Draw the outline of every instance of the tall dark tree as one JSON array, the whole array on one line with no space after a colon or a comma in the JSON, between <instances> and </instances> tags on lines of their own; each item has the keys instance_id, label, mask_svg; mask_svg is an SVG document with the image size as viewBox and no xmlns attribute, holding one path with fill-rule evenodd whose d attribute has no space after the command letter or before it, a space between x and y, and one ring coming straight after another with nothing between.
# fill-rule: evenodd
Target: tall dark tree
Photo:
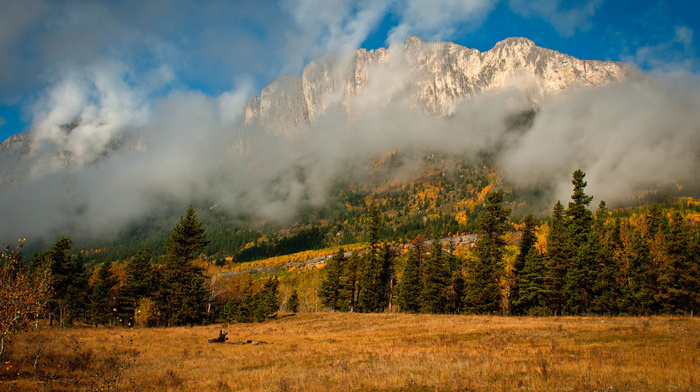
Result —
<instances>
[{"instance_id":1,"label":"tall dark tree","mask_svg":"<svg viewBox=\"0 0 700 392\"><path fill-rule=\"evenodd\" d=\"M527 214L523 220L523 228L521 232L521 237L519 247L519 251L513 263L512 276L512 282L509 288L509 309L511 313L516 314L521 313L516 304L518 303L519 287L519 282L523 272L528 254L534 247L537 241L536 236L536 225L532 214Z\"/></svg>"},{"instance_id":2,"label":"tall dark tree","mask_svg":"<svg viewBox=\"0 0 700 392\"><path fill-rule=\"evenodd\" d=\"M547 267L547 272L549 276L547 280L548 285L547 290L551 295L548 301L548 305L555 314L562 314L564 304L563 297L563 291L565 284L571 250L569 247L568 234L566 229L568 220L565 215L565 211L562 203L558 200L553 209L549 232L546 239L546 257L545 264Z\"/></svg>"},{"instance_id":3,"label":"tall dark tree","mask_svg":"<svg viewBox=\"0 0 700 392\"><path fill-rule=\"evenodd\" d=\"M666 241L666 256L659 266L657 301L661 306L661 311L668 314L679 313L689 313L697 307L696 301L698 285L698 277L695 273L693 260L696 256L691 253L691 243L688 230L683 218L679 212L675 212L672 217Z\"/></svg>"},{"instance_id":4,"label":"tall dark tree","mask_svg":"<svg viewBox=\"0 0 700 392\"><path fill-rule=\"evenodd\" d=\"M597 271L594 256L598 242L590 243L589 238L593 222L593 213L587 208L594 197L585 194L585 189L587 182L583 181L585 173L580 170L573 172L572 182L574 189L567 211L569 217L568 232L569 247L573 252L571 262L566 274L566 281L563 291L565 303L565 311L571 314L582 314L589 313L593 296L592 289Z\"/></svg>"},{"instance_id":5,"label":"tall dark tree","mask_svg":"<svg viewBox=\"0 0 700 392\"><path fill-rule=\"evenodd\" d=\"M506 244L503 237L509 226L508 219L511 209L502 207L503 195L500 190L489 194L479 221L479 228L481 232L481 237L477 242L477 257L469 268L465 288L464 304L466 312L481 314L498 312L501 307L500 279L503 269L503 254Z\"/></svg>"},{"instance_id":6,"label":"tall dark tree","mask_svg":"<svg viewBox=\"0 0 700 392\"><path fill-rule=\"evenodd\" d=\"M446 265L442 244L439 240L434 240L431 253L423 265L423 269L420 299L421 306L420 307L422 313L433 313L438 314L445 313L447 302L447 289L449 276Z\"/></svg>"},{"instance_id":7,"label":"tall dark tree","mask_svg":"<svg viewBox=\"0 0 700 392\"><path fill-rule=\"evenodd\" d=\"M593 260L593 265L595 269L593 276L591 311L597 314L613 315L619 313L620 286L617 280L619 273L619 266L615 258L619 239L615 239L615 229L609 232L606 226L608 215L608 211L605 202L601 201L595 217L595 222L589 236L588 246ZM619 232L619 225L617 229Z\"/></svg>"},{"instance_id":8,"label":"tall dark tree","mask_svg":"<svg viewBox=\"0 0 700 392\"><path fill-rule=\"evenodd\" d=\"M154 278L153 269L151 264L152 258L148 246L146 246L136 254L136 255L128 260L125 267L125 277L122 285L119 290L117 299L118 303L117 307L119 315L125 325L134 326L134 313L137 305L140 300L151 296L156 285Z\"/></svg>"},{"instance_id":9,"label":"tall dark tree","mask_svg":"<svg viewBox=\"0 0 700 392\"><path fill-rule=\"evenodd\" d=\"M463 300L465 284L463 273L463 263L462 259L456 255L456 248L454 242L450 241L448 244L447 251L445 255L449 276L449 283L447 295L447 313L460 314L463 309Z\"/></svg>"},{"instance_id":10,"label":"tall dark tree","mask_svg":"<svg viewBox=\"0 0 700 392\"><path fill-rule=\"evenodd\" d=\"M377 207L373 205L370 211L369 237L370 243L370 252L362 257L363 264L359 280L360 289L358 295L356 311L365 312L377 312L385 310L389 306L391 293L389 293L391 283L393 280L393 261L394 257L392 252L388 246L382 246L380 243L379 233L381 229L381 216Z\"/></svg>"},{"instance_id":11,"label":"tall dark tree","mask_svg":"<svg viewBox=\"0 0 700 392\"><path fill-rule=\"evenodd\" d=\"M528 251L523 268L520 275L520 281L518 287L518 294L514 303L514 307L519 310L519 313L534 316L546 316L551 314L552 310L548 305L551 294L548 288L550 286L547 281L548 277L544 260L542 256L537 249L533 248Z\"/></svg>"},{"instance_id":12,"label":"tall dark tree","mask_svg":"<svg viewBox=\"0 0 700 392\"><path fill-rule=\"evenodd\" d=\"M58 316L60 325L62 327L70 323L76 317L82 314L86 306L88 276L84 266L82 254L72 255L68 252L72 249L72 240L68 237L63 237L55 243L50 251L45 256L49 258L51 265L51 270L53 278L53 294L52 299L49 304L50 314L50 324L52 323L54 314Z\"/></svg>"},{"instance_id":13,"label":"tall dark tree","mask_svg":"<svg viewBox=\"0 0 700 392\"><path fill-rule=\"evenodd\" d=\"M356 310L357 301L360 291L360 274L363 263L363 258L355 251L353 251L345 264L340 281L341 293L340 293L343 304L341 310L353 312Z\"/></svg>"},{"instance_id":14,"label":"tall dark tree","mask_svg":"<svg viewBox=\"0 0 700 392\"><path fill-rule=\"evenodd\" d=\"M159 291L156 297L156 304L167 325L197 324L202 322L206 317L207 292L204 286L205 279L202 269L194 264L198 252L208 244L204 232L202 223L197 220L193 207L189 206L186 216L181 218L170 236L166 241L167 252L162 270L162 280Z\"/></svg>"},{"instance_id":15,"label":"tall dark tree","mask_svg":"<svg viewBox=\"0 0 700 392\"><path fill-rule=\"evenodd\" d=\"M262 322L279 311L279 302L277 290L278 290L278 281L276 277L272 278L269 278L255 297L254 321L258 322Z\"/></svg>"},{"instance_id":16,"label":"tall dark tree","mask_svg":"<svg viewBox=\"0 0 700 392\"><path fill-rule=\"evenodd\" d=\"M622 289L622 310L628 314L643 315L648 315L656 313L658 309L655 299L655 294L658 290L657 272L652 266L652 259L650 242L646 240L640 232L636 231L633 235L627 270L626 275L625 284Z\"/></svg>"},{"instance_id":17,"label":"tall dark tree","mask_svg":"<svg viewBox=\"0 0 700 392\"><path fill-rule=\"evenodd\" d=\"M333 257L329 259L324 268L324 273L325 277L321 284L319 291L319 296L322 302L323 306L336 310L342 309L344 301L344 297L340 283L345 266L346 259L344 255L344 250L341 248Z\"/></svg>"},{"instance_id":18,"label":"tall dark tree","mask_svg":"<svg viewBox=\"0 0 700 392\"><path fill-rule=\"evenodd\" d=\"M418 313L420 310L421 279L420 264L416 250L411 250L404 264L400 283L397 289L397 301L400 307L401 311L411 313Z\"/></svg>"},{"instance_id":19,"label":"tall dark tree","mask_svg":"<svg viewBox=\"0 0 700 392\"><path fill-rule=\"evenodd\" d=\"M112 263L108 258L101 266L98 271L98 279L89 298L89 317L91 322L96 325L111 323L116 315L114 311L116 304L116 300L113 291L118 282L111 271Z\"/></svg>"}]
</instances>

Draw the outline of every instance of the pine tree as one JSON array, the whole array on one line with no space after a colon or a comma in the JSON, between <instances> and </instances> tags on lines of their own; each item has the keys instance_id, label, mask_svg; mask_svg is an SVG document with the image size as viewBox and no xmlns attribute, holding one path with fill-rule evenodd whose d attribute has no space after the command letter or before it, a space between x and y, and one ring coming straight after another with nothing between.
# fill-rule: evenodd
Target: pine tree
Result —
<instances>
[{"instance_id":1,"label":"pine tree","mask_svg":"<svg viewBox=\"0 0 700 392\"><path fill-rule=\"evenodd\" d=\"M633 234L626 284L623 288L623 295L622 299L623 309L626 313L638 315L649 315L657 312L657 305L654 297L657 290L657 275L655 269L652 268L652 260L650 247L650 243L638 231Z\"/></svg>"},{"instance_id":2,"label":"pine tree","mask_svg":"<svg viewBox=\"0 0 700 392\"><path fill-rule=\"evenodd\" d=\"M660 289L656 296L656 300L661 306L661 312L668 314L689 312L696 308L695 298L698 285L697 278L693 273L693 259L695 255L691 254L689 231L686 227L684 220L679 212L675 212L672 217L670 226L666 241L666 256L660 265L658 279Z\"/></svg>"},{"instance_id":3,"label":"pine tree","mask_svg":"<svg viewBox=\"0 0 700 392\"><path fill-rule=\"evenodd\" d=\"M111 270L112 266L111 260L107 259L102 265L98 271L98 279L89 298L89 317L92 323L96 325L101 324L106 324L113 319L113 310L116 303L113 294L113 288L119 282L113 275Z\"/></svg>"},{"instance_id":4,"label":"pine tree","mask_svg":"<svg viewBox=\"0 0 700 392\"><path fill-rule=\"evenodd\" d=\"M324 273L325 277L319 290L319 296L322 302L323 306L336 310L340 310L343 306L344 299L341 292L341 286L340 284L346 260L342 247L333 257L329 259L324 268Z\"/></svg>"},{"instance_id":5,"label":"pine tree","mask_svg":"<svg viewBox=\"0 0 700 392\"><path fill-rule=\"evenodd\" d=\"M297 290L295 289L294 289L288 299L287 298L286 307L287 311L294 313L296 313L298 309L299 303Z\"/></svg>"},{"instance_id":6,"label":"pine tree","mask_svg":"<svg viewBox=\"0 0 700 392\"><path fill-rule=\"evenodd\" d=\"M356 251L353 251L347 261L343 270L342 276L340 280L341 296L343 303L341 310L352 312L356 310L357 299L360 291L360 273L362 266L362 259Z\"/></svg>"},{"instance_id":7,"label":"pine tree","mask_svg":"<svg viewBox=\"0 0 700 392\"><path fill-rule=\"evenodd\" d=\"M416 252L411 250L404 264L400 283L397 289L398 294L397 301L400 307L401 311L411 313L418 313L420 310L420 295L421 289L420 264Z\"/></svg>"},{"instance_id":8,"label":"pine tree","mask_svg":"<svg viewBox=\"0 0 700 392\"><path fill-rule=\"evenodd\" d=\"M448 287L447 298L447 313L458 314L462 313L463 305L462 301L464 294L464 289L465 283L463 273L463 266L462 259L456 255L456 249L453 241L449 241L448 246L447 253L445 254L446 262L450 279L450 283Z\"/></svg>"},{"instance_id":9,"label":"pine tree","mask_svg":"<svg viewBox=\"0 0 700 392\"><path fill-rule=\"evenodd\" d=\"M527 214L523 220L523 227L519 247L519 251L514 262L512 271L513 277L512 284L509 288L509 301L511 305L509 308L512 314L519 314L520 312L517 306L519 293L519 281L525 266L525 262L529 252L533 249L537 241L535 232L536 230L536 225L532 214Z\"/></svg>"},{"instance_id":10,"label":"pine tree","mask_svg":"<svg viewBox=\"0 0 700 392\"><path fill-rule=\"evenodd\" d=\"M619 313L619 299L621 294L617 280L619 273L619 267L616 262L615 257L617 244L612 231L609 236L606 226L608 212L605 202L601 201L595 217L595 222L589 236L589 248L593 259L593 263L596 269L593 280L591 310L594 314L601 314L610 315Z\"/></svg>"},{"instance_id":11,"label":"pine tree","mask_svg":"<svg viewBox=\"0 0 700 392\"><path fill-rule=\"evenodd\" d=\"M545 264L547 268L548 279L547 280L548 287L546 288L551 295L548 301L548 306L556 314L562 314L564 305L563 294L571 251L568 245L568 234L566 230L567 222L563 205L558 200L553 209L550 229L547 237L546 256Z\"/></svg>"},{"instance_id":12,"label":"pine tree","mask_svg":"<svg viewBox=\"0 0 700 392\"><path fill-rule=\"evenodd\" d=\"M167 252L163 266L161 287L156 297L157 306L165 321L169 325L197 324L203 322L206 316L207 292L204 286L205 280L202 269L194 264L195 259L199 250L208 244L204 234L202 223L197 220L193 207L189 206L186 214L174 228L172 233L166 241L166 248Z\"/></svg>"},{"instance_id":13,"label":"pine tree","mask_svg":"<svg viewBox=\"0 0 700 392\"><path fill-rule=\"evenodd\" d=\"M388 307L390 302L390 286L393 279L393 254L387 246L382 247L379 242L379 233L381 229L381 217L377 206L372 206L370 213L369 238L370 240L370 252L363 257L362 268L359 278L359 284L360 288L357 299L357 310L361 312L378 312L382 311Z\"/></svg>"},{"instance_id":14,"label":"pine tree","mask_svg":"<svg viewBox=\"0 0 700 392\"><path fill-rule=\"evenodd\" d=\"M258 322L262 322L279 311L279 303L277 291L278 289L278 281L276 277L272 278L269 278L264 284L262 288L255 297L254 301L255 305L254 314L254 321Z\"/></svg>"},{"instance_id":15,"label":"pine tree","mask_svg":"<svg viewBox=\"0 0 700 392\"><path fill-rule=\"evenodd\" d=\"M477 244L477 256L469 269L468 277L466 281L464 302L466 311L477 314L494 313L500 310L500 291L499 282L503 269L503 255L505 244L503 236L508 228L508 216L512 210L502 207L503 195L500 190L489 194L483 210L484 212L479 221L479 227L482 235Z\"/></svg>"},{"instance_id":16,"label":"pine tree","mask_svg":"<svg viewBox=\"0 0 700 392\"><path fill-rule=\"evenodd\" d=\"M420 307L421 313L429 313L440 314L445 312L447 301L447 280L449 276L446 268L442 245L439 240L434 240L431 254L424 263L420 296Z\"/></svg>"},{"instance_id":17,"label":"pine tree","mask_svg":"<svg viewBox=\"0 0 700 392\"><path fill-rule=\"evenodd\" d=\"M63 237L56 242L46 256L50 259L51 266L53 294L52 299L49 304L50 316L50 326L52 323L54 314L58 314L60 326L63 327L71 322L76 317L82 314L86 306L87 288L88 276L84 266L82 254L74 256L68 253L72 247L72 240L68 237Z\"/></svg>"},{"instance_id":18,"label":"pine tree","mask_svg":"<svg viewBox=\"0 0 700 392\"><path fill-rule=\"evenodd\" d=\"M152 257L147 245L134 256L128 260L125 269L125 280L119 290L118 297L118 312L125 325L134 326L134 312L139 301L143 298L150 297L153 291L155 286L153 270L151 263Z\"/></svg>"},{"instance_id":19,"label":"pine tree","mask_svg":"<svg viewBox=\"0 0 700 392\"><path fill-rule=\"evenodd\" d=\"M573 173L574 192L566 213L569 217L568 232L569 248L573 250L572 260L566 274L566 281L563 291L565 303L565 311L571 314L583 314L589 312L593 296L592 289L597 270L593 256L596 250L597 243L592 243L588 241L593 221L593 214L586 208L594 197L586 195L584 191L587 184L583 179L586 175L580 169Z\"/></svg>"},{"instance_id":20,"label":"pine tree","mask_svg":"<svg viewBox=\"0 0 700 392\"><path fill-rule=\"evenodd\" d=\"M546 272L546 267L542 256L537 249L531 248L527 253L520 280L518 287L519 292L516 300L513 305L520 310L520 314L525 314L533 316L546 316L551 314L552 309L548 307L549 297L552 295L548 288L550 286L547 281L548 276Z\"/></svg>"}]
</instances>

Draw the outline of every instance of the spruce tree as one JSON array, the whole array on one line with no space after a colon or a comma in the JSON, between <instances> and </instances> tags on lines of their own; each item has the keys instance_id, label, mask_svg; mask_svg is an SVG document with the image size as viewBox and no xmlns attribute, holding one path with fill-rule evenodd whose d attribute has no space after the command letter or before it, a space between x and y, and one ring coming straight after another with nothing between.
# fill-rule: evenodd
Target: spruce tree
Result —
<instances>
[{"instance_id":1,"label":"spruce tree","mask_svg":"<svg viewBox=\"0 0 700 392\"><path fill-rule=\"evenodd\" d=\"M204 234L202 223L197 220L193 207L189 206L186 216L181 218L170 236L166 241L166 248L167 252L163 266L161 287L156 297L157 306L165 321L169 325L197 324L203 322L206 316L207 292L204 286L205 279L202 269L194 264L197 254L208 242Z\"/></svg>"},{"instance_id":2,"label":"spruce tree","mask_svg":"<svg viewBox=\"0 0 700 392\"><path fill-rule=\"evenodd\" d=\"M481 237L477 242L476 258L469 268L468 277L465 284L465 295L464 300L465 310L470 313L483 314L488 313L492 314L500 310L501 297L499 283L503 268L503 254L505 247L505 241L503 236L508 228L508 216L512 210L502 207L503 195L500 190L489 194L481 216L479 222Z\"/></svg>"},{"instance_id":3,"label":"spruce tree","mask_svg":"<svg viewBox=\"0 0 700 392\"><path fill-rule=\"evenodd\" d=\"M449 276L446 266L441 242L436 239L433 243L431 254L424 263L420 296L420 307L421 313L429 313L440 314L445 312L447 301L447 280Z\"/></svg>"},{"instance_id":4,"label":"spruce tree","mask_svg":"<svg viewBox=\"0 0 700 392\"><path fill-rule=\"evenodd\" d=\"M585 194L585 189L587 182L583 181L585 174L580 170L573 172L573 180L574 190L567 211L569 217L568 232L569 247L573 252L572 259L566 274L566 281L563 291L565 303L565 311L571 314L583 314L589 312L593 296L592 289L597 271L593 255L596 251L595 247L599 244L589 242L589 237L593 221L593 215L587 208L593 198Z\"/></svg>"},{"instance_id":5,"label":"spruce tree","mask_svg":"<svg viewBox=\"0 0 700 392\"><path fill-rule=\"evenodd\" d=\"M695 291L698 287L697 277L693 272L693 260L695 256L691 252L689 233L687 229L683 218L679 212L674 212L671 221L666 241L665 258L659 265L658 284L659 290L656 295L656 302L661 305L661 311L666 314L683 313L688 313L696 307L695 298L697 294Z\"/></svg>"},{"instance_id":6,"label":"spruce tree","mask_svg":"<svg viewBox=\"0 0 700 392\"><path fill-rule=\"evenodd\" d=\"M295 289L294 289L288 299L285 306L287 311L294 313L296 313L298 310L299 303L297 290Z\"/></svg>"},{"instance_id":7,"label":"spruce tree","mask_svg":"<svg viewBox=\"0 0 700 392\"><path fill-rule=\"evenodd\" d=\"M398 294L397 301L400 307L401 311L411 313L418 313L420 310L420 295L421 289L420 266L416 252L411 250L404 264L400 283L397 289Z\"/></svg>"},{"instance_id":8,"label":"spruce tree","mask_svg":"<svg viewBox=\"0 0 700 392\"><path fill-rule=\"evenodd\" d=\"M319 290L319 296L323 305L334 310L340 310L343 306L344 299L341 293L341 281L342 275L345 265L346 259L344 255L344 250L341 248L334 256L329 259L324 268L324 279Z\"/></svg>"},{"instance_id":9,"label":"spruce tree","mask_svg":"<svg viewBox=\"0 0 700 392\"><path fill-rule=\"evenodd\" d=\"M517 298L514 302L514 306L518 309L520 313L533 316L546 316L551 314L552 310L548 305L551 294L548 288L550 286L547 281L548 277L544 260L542 256L537 249L531 248L526 255L525 263L521 272Z\"/></svg>"},{"instance_id":10,"label":"spruce tree","mask_svg":"<svg viewBox=\"0 0 700 392\"><path fill-rule=\"evenodd\" d=\"M79 316L84 312L87 303L86 299L88 295L88 275L84 266L82 254L74 255L70 255L69 252L72 247L72 241L70 237L62 237L53 246L46 256L49 258L51 265L53 295L49 304L50 316L50 326L52 323L54 314L59 317L59 323L61 327L71 323L74 318Z\"/></svg>"},{"instance_id":11,"label":"spruce tree","mask_svg":"<svg viewBox=\"0 0 700 392\"><path fill-rule=\"evenodd\" d=\"M514 261L512 270L513 278L511 287L509 287L509 298L511 305L509 308L512 314L519 314L520 312L516 303L518 303L519 289L519 281L522 275L528 253L533 249L536 243L536 225L532 214L527 214L523 220L523 229L522 229L518 255Z\"/></svg>"},{"instance_id":12,"label":"spruce tree","mask_svg":"<svg viewBox=\"0 0 700 392\"><path fill-rule=\"evenodd\" d=\"M147 244L143 249L138 252L135 256L128 260L125 269L125 280L119 290L118 297L118 307L119 316L123 321L123 323L133 327L136 306L141 299L150 297L154 290L155 284L153 270L151 263L152 258Z\"/></svg>"},{"instance_id":13,"label":"spruce tree","mask_svg":"<svg viewBox=\"0 0 700 392\"><path fill-rule=\"evenodd\" d=\"M649 241L643 237L641 232L637 231L633 234L626 283L623 289L622 302L624 311L629 314L640 315L648 315L656 313L658 308L655 299L655 295L657 291L657 275L655 270L652 266L652 259Z\"/></svg>"},{"instance_id":14,"label":"spruce tree","mask_svg":"<svg viewBox=\"0 0 700 392\"><path fill-rule=\"evenodd\" d=\"M447 312L454 314L461 314L463 307L462 299L463 301L465 283L463 273L463 266L462 259L456 255L456 249L453 241L449 241L448 246L447 253L445 254L446 262L450 279L447 296L448 297Z\"/></svg>"},{"instance_id":15,"label":"spruce tree","mask_svg":"<svg viewBox=\"0 0 700 392\"><path fill-rule=\"evenodd\" d=\"M102 324L106 324L112 320L116 302L112 292L114 287L119 282L113 275L111 270L112 266L111 260L107 259L98 270L98 279L89 298L89 318L94 325Z\"/></svg>"},{"instance_id":16,"label":"spruce tree","mask_svg":"<svg viewBox=\"0 0 700 392\"><path fill-rule=\"evenodd\" d=\"M550 229L546 241L546 257L545 264L547 268L548 277L547 282L548 285L547 290L551 295L548 301L548 306L556 314L562 314L564 304L563 297L563 291L566 281L566 275L568 268L571 251L569 247L568 234L566 230L567 222L563 205L559 200L553 208L552 217L550 221Z\"/></svg>"},{"instance_id":17,"label":"spruce tree","mask_svg":"<svg viewBox=\"0 0 700 392\"><path fill-rule=\"evenodd\" d=\"M589 246L596 270L593 279L591 311L596 314L600 314L611 315L619 313L619 301L621 293L617 279L619 275L619 267L615 259L617 245L613 229L609 234L606 225L608 212L605 202L601 201L595 217L595 222L589 236Z\"/></svg>"},{"instance_id":18,"label":"spruce tree","mask_svg":"<svg viewBox=\"0 0 700 392\"><path fill-rule=\"evenodd\" d=\"M353 251L345 264L340 281L341 293L340 293L343 304L341 310L352 312L356 310L357 299L360 292L360 274L363 260L357 252Z\"/></svg>"}]
</instances>

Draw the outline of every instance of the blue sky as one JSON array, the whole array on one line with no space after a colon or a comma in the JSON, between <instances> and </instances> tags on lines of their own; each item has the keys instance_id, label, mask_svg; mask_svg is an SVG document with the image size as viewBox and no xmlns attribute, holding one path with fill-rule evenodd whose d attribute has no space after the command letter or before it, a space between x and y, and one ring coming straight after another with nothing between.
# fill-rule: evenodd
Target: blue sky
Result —
<instances>
[{"instance_id":1,"label":"blue sky","mask_svg":"<svg viewBox=\"0 0 700 392\"><path fill-rule=\"evenodd\" d=\"M117 101L134 109L149 107L163 97L177 91L198 91L209 97L240 94L259 95L260 89L281 75L300 72L308 61L332 51L342 52L360 47L372 49L403 41L409 33L425 40L447 40L484 51L502 39L512 36L525 36L539 45L585 59L614 60L632 63L649 72L697 74L700 69L696 33L700 27L700 1L657 1L595 0L591 1L523 0L406 0L341 1L303 0L262 1L127 0L118 2L87 0L0 0L0 140L25 130L72 98L72 112L100 111L106 103Z\"/></svg>"}]
</instances>

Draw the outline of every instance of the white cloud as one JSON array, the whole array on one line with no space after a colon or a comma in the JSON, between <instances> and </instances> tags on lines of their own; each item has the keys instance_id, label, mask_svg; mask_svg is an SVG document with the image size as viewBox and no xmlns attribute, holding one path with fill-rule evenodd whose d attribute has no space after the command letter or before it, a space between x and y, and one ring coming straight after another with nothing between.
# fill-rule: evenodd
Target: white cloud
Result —
<instances>
[{"instance_id":1,"label":"white cloud","mask_svg":"<svg viewBox=\"0 0 700 392\"><path fill-rule=\"evenodd\" d=\"M548 22L556 29L558 33L565 37L573 36L576 31L586 31L590 29L592 25L590 20L604 0L597 0L583 1L582 4L566 7L570 3L559 0L510 0L509 5L512 11L524 17L534 17L542 19Z\"/></svg>"},{"instance_id":2,"label":"white cloud","mask_svg":"<svg viewBox=\"0 0 700 392\"><path fill-rule=\"evenodd\" d=\"M405 2L401 1L396 4L397 12L400 16L400 23L390 31L387 42L392 43L396 42L403 43L408 35L415 35L429 41L446 39L452 37L458 27L468 27L475 30L493 8L497 2L488 0L410 0Z\"/></svg>"},{"instance_id":3,"label":"white cloud","mask_svg":"<svg viewBox=\"0 0 700 392\"><path fill-rule=\"evenodd\" d=\"M693 41L693 30L684 26L675 26L673 37L666 41L655 45L647 45L639 47L633 55L622 55L623 61L632 63L642 68L650 69L657 72L669 73L678 72L687 72L691 73L697 71L698 63L698 59L694 50Z\"/></svg>"}]
</instances>

